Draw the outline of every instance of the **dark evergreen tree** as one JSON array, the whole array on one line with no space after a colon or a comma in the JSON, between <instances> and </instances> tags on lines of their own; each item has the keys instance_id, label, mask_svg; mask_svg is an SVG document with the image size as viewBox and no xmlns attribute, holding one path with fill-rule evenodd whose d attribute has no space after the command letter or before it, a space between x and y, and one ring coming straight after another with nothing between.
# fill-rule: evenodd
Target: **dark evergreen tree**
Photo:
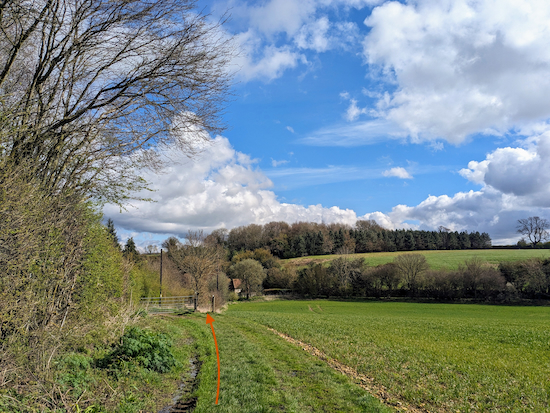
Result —
<instances>
[{"instance_id":1,"label":"dark evergreen tree","mask_svg":"<svg viewBox=\"0 0 550 413\"><path fill-rule=\"evenodd\" d=\"M293 244L293 252L295 257L299 257L306 256L307 254L306 242L305 242L304 238L300 235L301 236L294 237Z\"/></svg>"},{"instance_id":2,"label":"dark evergreen tree","mask_svg":"<svg viewBox=\"0 0 550 413\"><path fill-rule=\"evenodd\" d=\"M315 250L314 254L317 255L322 255L324 252L324 242L325 242L323 233L321 232L323 231L319 231L317 234L315 242Z\"/></svg>"},{"instance_id":3,"label":"dark evergreen tree","mask_svg":"<svg viewBox=\"0 0 550 413\"><path fill-rule=\"evenodd\" d=\"M338 252L344 245L345 238L343 229L341 227L334 235L334 246L333 250L334 252Z\"/></svg>"},{"instance_id":4,"label":"dark evergreen tree","mask_svg":"<svg viewBox=\"0 0 550 413\"><path fill-rule=\"evenodd\" d=\"M120 248L119 239L115 229L113 220L109 218L107 222L107 230L112 240L115 247L120 250Z\"/></svg>"},{"instance_id":5,"label":"dark evergreen tree","mask_svg":"<svg viewBox=\"0 0 550 413\"><path fill-rule=\"evenodd\" d=\"M405 231L403 230L398 230L394 231L395 235L394 240L396 248L398 251L402 251L406 249L405 244Z\"/></svg>"},{"instance_id":6,"label":"dark evergreen tree","mask_svg":"<svg viewBox=\"0 0 550 413\"><path fill-rule=\"evenodd\" d=\"M484 232L481 235L481 244L480 248L491 248L492 244L491 238L488 233Z\"/></svg>"},{"instance_id":7,"label":"dark evergreen tree","mask_svg":"<svg viewBox=\"0 0 550 413\"><path fill-rule=\"evenodd\" d=\"M448 235L448 249L452 250L459 249L459 245L458 234L455 230L455 232L450 232Z\"/></svg>"},{"instance_id":8,"label":"dark evergreen tree","mask_svg":"<svg viewBox=\"0 0 550 413\"><path fill-rule=\"evenodd\" d=\"M124 248L123 253L124 256L129 259L135 261L139 258L139 254L132 236L127 241Z\"/></svg>"},{"instance_id":9,"label":"dark evergreen tree","mask_svg":"<svg viewBox=\"0 0 550 413\"><path fill-rule=\"evenodd\" d=\"M459 248L462 249L470 249L471 247L470 239L468 233L465 231L464 231L460 233L458 238L459 242Z\"/></svg>"},{"instance_id":10,"label":"dark evergreen tree","mask_svg":"<svg viewBox=\"0 0 550 413\"><path fill-rule=\"evenodd\" d=\"M405 250L412 251L416 249L416 245L415 238L412 231L407 231L404 238L404 246Z\"/></svg>"}]
</instances>

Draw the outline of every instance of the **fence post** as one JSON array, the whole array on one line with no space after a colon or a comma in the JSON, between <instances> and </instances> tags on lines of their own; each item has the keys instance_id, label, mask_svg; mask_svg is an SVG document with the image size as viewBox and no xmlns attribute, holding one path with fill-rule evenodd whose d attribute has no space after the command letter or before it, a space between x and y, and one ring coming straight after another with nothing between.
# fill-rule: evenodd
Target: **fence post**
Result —
<instances>
[{"instance_id":1,"label":"fence post","mask_svg":"<svg viewBox=\"0 0 550 413\"><path fill-rule=\"evenodd\" d=\"M212 299L212 312L216 311L215 310L215 297L213 294Z\"/></svg>"}]
</instances>

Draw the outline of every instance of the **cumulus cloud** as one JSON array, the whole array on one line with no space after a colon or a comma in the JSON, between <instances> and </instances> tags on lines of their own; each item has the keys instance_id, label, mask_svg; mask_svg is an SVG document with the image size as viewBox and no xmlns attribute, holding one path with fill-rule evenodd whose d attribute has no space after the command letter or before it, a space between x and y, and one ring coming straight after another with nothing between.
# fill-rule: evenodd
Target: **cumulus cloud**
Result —
<instances>
[{"instance_id":1,"label":"cumulus cloud","mask_svg":"<svg viewBox=\"0 0 550 413\"><path fill-rule=\"evenodd\" d=\"M395 167L390 169L383 172L383 176L388 177L397 177L403 179L412 179L413 177L405 168L401 167Z\"/></svg>"},{"instance_id":2,"label":"cumulus cloud","mask_svg":"<svg viewBox=\"0 0 550 413\"><path fill-rule=\"evenodd\" d=\"M369 112L367 108L359 108L357 105L357 100L351 98L350 103L350 104L346 112L346 119L349 121L355 121L361 114L365 114Z\"/></svg>"},{"instance_id":3,"label":"cumulus cloud","mask_svg":"<svg viewBox=\"0 0 550 413\"><path fill-rule=\"evenodd\" d=\"M116 205L105 205L104 215L113 219L118 227L122 227L130 233L145 232L160 234L175 234L182 237L189 229L203 229L207 231L222 227L228 228L253 223L262 224L272 221L286 221L343 222L353 225L357 217L354 211L335 207L327 208L320 205L305 206L280 202L274 192L268 189L273 185L262 171L255 167L255 161L248 156L233 149L225 137L217 137L196 159L170 165L160 174L147 173L143 176L149 183L154 192L141 195L152 198L155 202L135 202L122 213Z\"/></svg>"},{"instance_id":4,"label":"cumulus cloud","mask_svg":"<svg viewBox=\"0 0 550 413\"><path fill-rule=\"evenodd\" d=\"M523 147L515 147L499 148L487 155L485 160L469 162L468 167L460 170L460 174L472 182L481 186L481 190L456 193L452 195L430 196L416 206L397 205L388 213L376 212L364 215L363 219L374 219L387 228L399 228L411 226L410 221L418 222L414 227L425 229L436 229L441 225L454 230L462 230L488 232L497 243L511 243L516 241L518 237L514 230L518 219L530 216L547 216L550 212L550 140L550 131L526 140Z\"/></svg>"},{"instance_id":5,"label":"cumulus cloud","mask_svg":"<svg viewBox=\"0 0 550 413\"><path fill-rule=\"evenodd\" d=\"M460 174L472 182L489 186L505 194L513 195L522 199L523 204L541 207L550 207L550 132L546 132L527 143L527 148L518 147L514 148L509 147L499 148L487 155L486 159L480 162L473 161L469 163L467 168L461 170Z\"/></svg>"},{"instance_id":6,"label":"cumulus cloud","mask_svg":"<svg viewBox=\"0 0 550 413\"><path fill-rule=\"evenodd\" d=\"M415 228L435 230L441 225L454 230L489 232L496 244L516 242L515 224L518 219L534 215L547 216L550 211L550 178L548 165L550 161L550 131L524 141L523 147L497 149L487 155L485 159L471 163L459 173L474 184L480 185L480 189L457 193L453 195L430 195L416 206L398 205L388 212L373 211L358 218L355 211L334 207L328 208L321 205L304 206L280 202L271 188L273 184L249 156L234 150L226 138L218 137L196 159L170 165L159 175L149 173L144 176L155 192L141 194L153 198L154 202L137 202L120 214L118 206L108 205L104 208L105 216L113 218L118 227L123 228L121 235L132 235L144 246L151 242L151 235L137 236L144 233L185 235L189 229L203 229L207 231L222 227L231 228L252 223L262 224L272 221L287 221L342 222L353 225L357 219L373 219L386 228ZM293 185L309 185L316 182L325 183L381 176L395 176L405 179L408 173L404 168L397 167L386 171L366 170L350 167L329 167L325 168L298 168L276 169L270 172L274 179L286 179Z\"/></svg>"},{"instance_id":7,"label":"cumulus cloud","mask_svg":"<svg viewBox=\"0 0 550 413\"><path fill-rule=\"evenodd\" d=\"M474 2L465 0L445 1L420 0L403 3L392 0L376 7L364 22L371 29L364 41L364 55L371 68L379 67L383 76L397 88L387 99L379 99L378 106L381 116L396 123L407 130L416 141L443 138L456 145L475 133L500 134L511 128L537 122L550 116L550 58L550 3L541 1L532 3L509 0L482 0Z\"/></svg>"}]
</instances>

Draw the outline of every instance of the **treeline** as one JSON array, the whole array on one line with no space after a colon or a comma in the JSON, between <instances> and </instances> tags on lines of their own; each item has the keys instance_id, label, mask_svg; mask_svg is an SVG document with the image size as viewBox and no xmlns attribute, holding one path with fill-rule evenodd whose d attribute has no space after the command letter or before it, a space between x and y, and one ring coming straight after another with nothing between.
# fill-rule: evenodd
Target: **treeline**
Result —
<instances>
[{"instance_id":1,"label":"treeline","mask_svg":"<svg viewBox=\"0 0 550 413\"><path fill-rule=\"evenodd\" d=\"M282 259L325 254L408 251L435 250L478 249L491 248L491 239L488 233L470 232L465 231L459 232L440 227L438 231L404 230L389 230L382 227L373 220L359 220L354 227L343 224L323 224L304 222L289 224L285 222L273 222L263 225L252 224L235 228L228 232L223 229L216 230L209 236L211 240L228 248L232 254L241 251L262 248L268 249L274 256Z\"/></svg>"},{"instance_id":2,"label":"treeline","mask_svg":"<svg viewBox=\"0 0 550 413\"><path fill-rule=\"evenodd\" d=\"M497 301L514 301L520 299L550 299L550 259L534 259L518 262L503 262L496 268L477 258L465 261L456 271L431 270L428 265L424 256L417 254L404 254L396 257L394 262L374 267L368 267L362 258L354 259L339 258L333 261L327 266L320 264L311 265L298 271L293 281L287 285L300 295L306 297L402 297L431 298L441 300L471 299Z\"/></svg>"}]
</instances>

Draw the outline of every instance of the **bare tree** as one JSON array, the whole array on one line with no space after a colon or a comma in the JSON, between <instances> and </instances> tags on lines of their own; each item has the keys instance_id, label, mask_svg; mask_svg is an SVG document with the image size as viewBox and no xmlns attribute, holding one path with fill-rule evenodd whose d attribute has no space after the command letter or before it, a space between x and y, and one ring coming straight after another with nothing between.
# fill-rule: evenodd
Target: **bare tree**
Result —
<instances>
[{"instance_id":1,"label":"bare tree","mask_svg":"<svg viewBox=\"0 0 550 413\"><path fill-rule=\"evenodd\" d=\"M231 54L230 41L221 34L220 24L210 24L207 16L195 11L195 0L48 0L40 1L4 0L0 5L0 157L16 165L27 163L46 189L54 192L70 187L101 200L118 202L145 185L137 175L136 166L158 166L160 160L154 148L172 145L192 156L197 144L208 139L208 132L216 132L224 128L219 119L228 90L230 76L227 67Z\"/></svg>"},{"instance_id":2,"label":"bare tree","mask_svg":"<svg viewBox=\"0 0 550 413\"><path fill-rule=\"evenodd\" d=\"M169 249L168 253L170 257L182 273L187 274L191 280L191 286L195 291L200 292L204 291L210 278L215 275L219 267L219 255L216 248L208 245L204 242L205 237L202 231L190 231L187 235L187 243L178 245Z\"/></svg>"},{"instance_id":3,"label":"bare tree","mask_svg":"<svg viewBox=\"0 0 550 413\"><path fill-rule=\"evenodd\" d=\"M429 266L424 256L420 254L403 254L397 256L393 261L402 277L409 290L414 294L416 293L420 275L429 268Z\"/></svg>"},{"instance_id":4,"label":"bare tree","mask_svg":"<svg viewBox=\"0 0 550 413\"><path fill-rule=\"evenodd\" d=\"M549 235L548 229L550 229L550 223L548 220L539 218L538 216L534 216L526 219L518 219L517 232L528 237L534 247L543 240L548 239Z\"/></svg>"}]
</instances>

